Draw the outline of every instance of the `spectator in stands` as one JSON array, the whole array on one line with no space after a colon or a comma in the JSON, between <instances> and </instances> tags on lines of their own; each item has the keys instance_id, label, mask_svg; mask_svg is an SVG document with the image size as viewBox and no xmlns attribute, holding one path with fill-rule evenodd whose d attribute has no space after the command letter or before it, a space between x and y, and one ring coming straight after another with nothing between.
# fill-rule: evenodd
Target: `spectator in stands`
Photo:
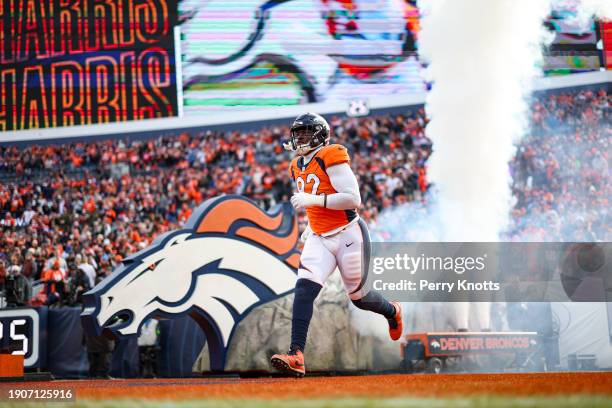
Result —
<instances>
[{"instance_id":1,"label":"spectator in stands","mask_svg":"<svg viewBox=\"0 0 612 408\"><path fill-rule=\"evenodd\" d=\"M54 253L53 253L52 246L50 244L48 252L49 252L54 254L46 261L45 266L45 270L54 269L56 264L57 264L63 280L66 276L67 271L68 267L63 255L64 254L62 245L58 245L58 246Z\"/></svg>"},{"instance_id":2,"label":"spectator in stands","mask_svg":"<svg viewBox=\"0 0 612 408\"><path fill-rule=\"evenodd\" d=\"M21 257L19 253L15 252L11 257L11 263L7 271L7 274L15 276L20 274L21 272L22 266Z\"/></svg>"},{"instance_id":3,"label":"spectator in stands","mask_svg":"<svg viewBox=\"0 0 612 408\"><path fill-rule=\"evenodd\" d=\"M6 263L4 259L0 259L0 292L4 292L5 288L5 282L7 273L6 268Z\"/></svg>"},{"instance_id":4,"label":"spectator in stands","mask_svg":"<svg viewBox=\"0 0 612 408\"><path fill-rule=\"evenodd\" d=\"M9 307L24 306L29 301L31 294L31 285L28 279L21 274L22 267L19 264L19 256L15 253L12 258L12 265L6 270L5 277L5 290L6 302Z\"/></svg>"},{"instance_id":5,"label":"spectator in stands","mask_svg":"<svg viewBox=\"0 0 612 408\"><path fill-rule=\"evenodd\" d=\"M22 274L31 281L35 280L38 276L38 266L35 259L35 253L33 248L27 248L26 255L24 261L22 270Z\"/></svg>"},{"instance_id":6,"label":"spectator in stands","mask_svg":"<svg viewBox=\"0 0 612 408\"><path fill-rule=\"evenodd\" d=\"M75 262L78 269L82 271L86 277L88 281L88 285L91 289L95 286L96 280L96 272L95 267L88 262L89 257L81 255L82 254L77 254L75 258Z\"/></svg>"},{"instance_id":7,"label":"spectator in stands","mask_svg":"<svg viewBox=\"0 0 612 408\"><path fill-rule=\"evenodd\" d=\"M44 292L45 296L45 305L53 305L60 302L61 298L60 293L63 288L64 278L64 273L61 269L59 260L55 259L50 268L44 270L41 278L45 283L45 288Z\"/></svg>"},{"instance_id":8,"label":"spectator in stands","mask_svg":"<svg viewBox=\"0 0 612 408\"><path fill-rule=\"evenodd\" d=\"M72 305L79 305L84 303L82 298L83 294L92 288L93 286L90 282L90 277L86 274L84 270L79 267L75 267L74 269L71 269L69 283L71 298L69 304Z\"/></svg>"}]
</instances>

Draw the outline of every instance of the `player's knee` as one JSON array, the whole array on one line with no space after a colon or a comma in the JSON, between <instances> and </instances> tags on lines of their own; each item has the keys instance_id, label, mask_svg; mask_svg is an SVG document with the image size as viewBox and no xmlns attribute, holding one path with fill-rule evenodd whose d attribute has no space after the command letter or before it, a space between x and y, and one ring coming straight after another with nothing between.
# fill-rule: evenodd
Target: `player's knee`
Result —
<instances>
[{"instance_id":1,"label":"player's knee","mask_svg":"<svg viewBox=\"0 0 612 408\"><path fill-rule=\"evenodd\" d=\"M307 300L314 300L318 295L322 288L322 285L311 280L303 278L297 280L295 288L295 297L300 299Z\"/></svg>"},{"instance_id":2,"label":"player's knee","mask_svg":"<svg viewBox=\"0 0 612 408\"><path fill-rule=\"evenodd\" d=\"M319 277L322 274L317 270L311 267L312 270L304 268L300 268L299 267L297 276L298 280L307 280L312 282L321 286L323 285L323 281L320 280ZM297 288L297 284L296 282L296 286Z\"/></svg>"},{"instance_id":3,"label":"player's knee","mask_svg":"<svg viewBox=\"0 0 612 408\"><path fill-rule=\"evenodd\" d=\"M348 295L351 302L359 300L363 297L363 293L364 293L363 289L357 290L358 286L353 287L355 288L347 288Z\"/></svg>"}]
</instances>

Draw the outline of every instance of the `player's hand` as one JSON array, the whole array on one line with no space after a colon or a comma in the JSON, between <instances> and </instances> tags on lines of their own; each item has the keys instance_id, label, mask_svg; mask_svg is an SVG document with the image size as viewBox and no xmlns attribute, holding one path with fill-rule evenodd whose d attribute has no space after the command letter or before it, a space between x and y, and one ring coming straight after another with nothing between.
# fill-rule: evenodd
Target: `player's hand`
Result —
<instances>
[{"instance_id":1,"label":"player's hand","mask_svg":"<svg viewBox=\"0 0 612 408\"><path fill-rule=\"evenodd\" d=\"M305 229L302 233L300 237L300 241L303 243L305 243L308 238L312 233L312 231L309 224L307 224Z\"/></svg>"},{"instance_id":2,"label":"player's hand","mask_svg":"<svg viewBox=\"0 0 612 408\"><path fill-rule=\"evenodd\" d=\"M293 195L291 199L291 203L296 210L301 210L299 209L307 208L313 206L323 206L324 196L320 196L306 193L302 192L298 192Z\"/></svg>"}]
</instances>

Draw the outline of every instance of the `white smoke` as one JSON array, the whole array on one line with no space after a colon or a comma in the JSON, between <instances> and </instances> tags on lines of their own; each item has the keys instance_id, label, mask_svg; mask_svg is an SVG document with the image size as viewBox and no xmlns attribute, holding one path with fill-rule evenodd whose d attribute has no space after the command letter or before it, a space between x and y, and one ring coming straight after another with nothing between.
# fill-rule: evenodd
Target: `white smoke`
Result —
<instances>
[{"instance_id":1,"label":"white smoke","mask_svg":"<svg viewBox=\"0 0 612 408\"><path fill-rule=\"evenodd\" d=\"M427 206L414 202L386 210L372 227L373 238L378 241L497 241L507 225L510 215L511 196L508 162L514 153L516 144L526 130L530 97L533 79L541 75L542 48L555 36L546 30L543 24L553 5L573 9L579 19L612 19L612 0L469 0L463 1L441 0L419 0L422 30L419 36L419 51L423 59L430 62L425 75L434 84L426 102L426 111L430 119L426 132L433 141L433 153L428 163L428 179L435 184L435 191L430 192Z\"/></svg>"},{"instance_id":2,"label":"white smoke","mask_svg":"<svg viewBox=\"0 0 612 408\"><path fill-rule=\"evenodd\" d=\"M419 4L425 12L432 12L422 18L422 31L419 37L419 51L428 64L427 75L433 86L426 100L426 111L431 121L426 128L426 133L433 142L433 152L429 160L429 178L437 187L438 216L445 227L441 239L447 241L497 241L508 220L511 196L508 163L515 151L514 144L524 132L528 105L526 98L531 92L533 79L539 74L538 64L542 55L541 49L546 31L542 24L550 9L548 0L467 0L463 1L421 0Z\"/></svg>"},{"instance_id":3,"label":"white smoke","mask_svg":"<svg viewBox=\"0 0 612 408\"><path fill-rule=\"evenodd\" d=\"M608 20L612 19L612 3L608 0L581 0L581 7L583 11L591 14L596 16L601 19Z\"/></svg>"},{"instance_id":4,"label":"white smoke","mask_svg":"<svg viewBox=\"0 0 612 408\"><path fill-rule=\"evenodd\" d=\"M528 112L533 80L541 75L542 48L554 37L542 25L550 11L550 0L418 0L422 16L419 38L419 53L429 64L425 75L434 84L426 102L426 112L431 121L425 130L432 142L434 151L428 163L429 180L436 186L427 197L428 204L413 202L384 211L371 227L373 240L393 242L444 241L498 241L509 222L511 201L509 162L515 152L515 145L526 131L528 124ZM612 0L582 0L577 15L596 15L602 18L612 18ZM386 332L364 316L359 314L360 321L356 323L357 328L368 327L382 336ZM442 322L436 326L447 324L445 312L453 319L452 310L441 308L435 317ZM428 330L433 328L407 322L407 330ZM415 315L415 307L428 306L405 304L406 315Z\"/></svg>"},{"instance_id":5,"label":"white smoke","mask_svg":"<svg viewBox=\"0 0 612 408\"><path fill-rule=\"evenodd\" d=\"M414 203L396 209L380 217L374 232L388 233L393 240L490 241L497 241L508 224L511 204L511 177L508 164L515 152L515 144L525 132L527 126L528 98L531 93L533 80L541 73L542 43L553 39L542 25L550 10L549 0L419 0L422 30L419 35L419 53L428 65L425 78L434 84L426 99L425 110L430 121L425 132L433 143L433 152L428 163L429 180L436 186L431 194L435 204L426 208ZM454 327L468 327L469 305L446 304L438 313L445 315L443 322L455 321ZM490 328L489 305L481 302L477 311L481 327ZM425 328L412 326L408 330ZM426 229L414 228L420 224Z\"/></svg>"}]
</instances>

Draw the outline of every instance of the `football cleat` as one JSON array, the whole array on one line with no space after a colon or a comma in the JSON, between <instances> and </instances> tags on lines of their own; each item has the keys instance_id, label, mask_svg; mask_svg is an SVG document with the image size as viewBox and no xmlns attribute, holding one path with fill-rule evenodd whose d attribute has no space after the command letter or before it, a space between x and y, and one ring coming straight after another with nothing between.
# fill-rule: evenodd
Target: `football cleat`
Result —
<instances>
[{"instance_id":1,"label":"football cleat","mask_svg":"<svg viewBox=\"0 0 612 408\"><path fill-rule=\"evenodd\" d=\"M395 314L392 319L388 319L389 327L389 332L391 339L395 341L399 339L403 332L403 327L401 311L401 306L399 302L389 302L395 307Z\"/></svg>"},{"instance_id":2,"label":"football cleat","mask_svg":"<svg viewBox=\"0 0 612 408\"><path fill-rule=\"evenodd\" d=\"M295 352L291 352L287 354L276 354L272 356L271 361L272 366L276 368L280 372L299 378L303 377L305 374L305 366L303 354L300 350L296 350Z\"/></svg>"}]
</instances>

